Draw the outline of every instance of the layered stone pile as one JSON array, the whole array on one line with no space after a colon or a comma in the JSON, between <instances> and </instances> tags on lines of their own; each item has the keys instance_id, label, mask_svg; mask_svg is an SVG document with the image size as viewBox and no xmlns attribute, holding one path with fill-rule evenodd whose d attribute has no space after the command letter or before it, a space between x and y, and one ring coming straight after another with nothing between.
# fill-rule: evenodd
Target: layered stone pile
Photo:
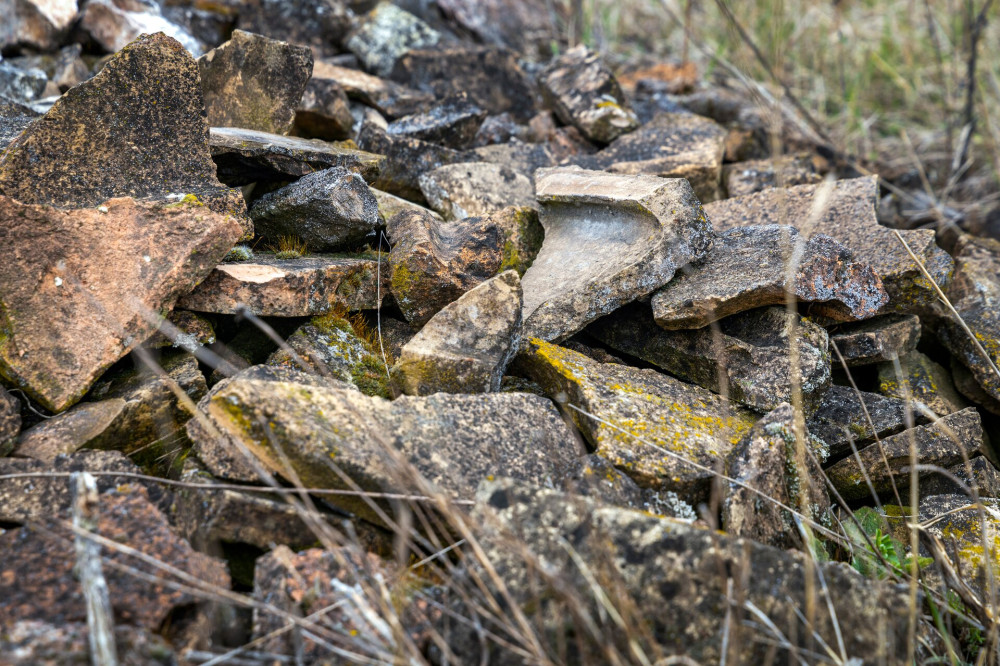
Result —
<instances>
[{"instance_id":1,"label":"layered stone pile","mask_svg":"<svg viewBox=\"0 0 1000 666\"><path fill-rule=\"evenodd\" d=\"M948 542L952 558L973 589L1000 564L1000 554L980 546L996 515L967 510L969 496L1000 498L994 443L1000 434L1000 241L953 232L943 250L931 229L897 231L880 223L878 177L845 177L816 155L769 156L766 115L737 92L681 79L672 68L631 69L620 80L595 52L562 44L543 0L377 4L331 0L191 2L0 0L0 221L0 663L69 663L86 653L88 608L73 569L71 472L95 474L117 648L124 663L175 663L245 644L283 660L410 654L438 663L522 663L526 654L603 664L618 649L636 659L634 637L651 656L717 662L733 649L744 663L838 643L843 657L899 664L908 655L908 588L869 578L816 552L849 561L848 513L870 505L888 517L915 514ZM323 627L280 628L345 599ZM460 539L443 572L426 575L424 558ZM358 600L359 591L393 601L392 619ZM296 497L258 491L269 485L310 488ZM617 620L594 585L621 603ZM829 596L820 604L808 595L819 580ZM814 614L805 629L796 613L808 605Z\"/></svg>"}]
</instances>

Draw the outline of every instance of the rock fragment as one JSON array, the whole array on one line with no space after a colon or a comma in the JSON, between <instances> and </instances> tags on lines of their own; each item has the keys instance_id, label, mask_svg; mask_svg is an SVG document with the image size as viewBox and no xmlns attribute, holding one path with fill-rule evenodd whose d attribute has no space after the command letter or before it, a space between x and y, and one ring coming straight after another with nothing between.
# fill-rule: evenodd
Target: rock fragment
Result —
<instances>
[{"instance_id":1,"label":"rock fragment","mask_svg":"<svg viewBox=\"0 0 1000 666\"><path fill-rule=\"evenodd\" d=\"M19 456L51 463L57 456L74 453L82 448L112 448L117 442L114 426L125 410L125 401L120 399L109 399L96 402L83 403L25 430L19 439L15 453Z\"/></svg>"},{"instance_id":2,"label":"rock fragment","mask_svg":"<svg viewBox=\"0 0 1000 666\"><path fill-rule=\"evenodd\" d=\"M349 29L352 16L345 3L335 0L297 0L293 3L286 0L249 0L239 2L239 17L236 28L289 43L307 45L319 58L340 54L340 46Z\"/></svg>"},{"instance_id":3,"label":"rock fragment","mask_svg":"<svg viewBox=\"0 0 1000 666\"><path fill-rule=\"evenodd\" d=\"M450 148L429 143L413 138L389 134L372 123L365 122L362 127L358 137L358 144L364 150L385 156L385 160L378 178L372 183L375 187L400 197L419 203L424 201L419 182L420 176L441 166L466 161L466 155Z\"/></svg>"},{"instance_id":4,"label":"rock fragment","mask_svg":"<svg viewBox=\"0 0 1000 666\"><path fill-rule=\"evenodd\" d=\"M388 259L388 267L391 272L390 289L403 315L415 327L422 326L439 310L481 282L497 274L502 261L503 234L498 224L489 218L473 218L450 222L442 222L427 214L414 211L403 211L387 222L387 234L392 246Z\"/></svg>"},{"instance_id":5,"label":"rock fragment","mask_svg":"<svg viewBox=\"0 0 1000 666\"><path fill-rule=\"evenodd\" d=\"M710 251L701 263L678 275L651 298L657 324L669 330L704 326L711 322L736 313L761 306L783 304L791 294L800 302L812 303L811 310L842 322L873 317L888 300L880 278L870 266L853 260L849 250L829 237L818 235L806 241L793 227L771 225L731 229L717 236ZM798 259L793 272L789 270L788 260L793 256Z\"/></svg>"},{"instance_id":6,"label":"rock fragment","mask_svg":"<svg viewBox=\"0 0 1000 666\"><path fill-rule=\"evenodd\" d=\"M477 42L505 47L522 54L530 60L545 61L551 57L553 45L563 35L558 23L558 11L554 13L551 7L541 0L435 0L436 6L448 20L460 27L461 32L473 35Z\"/></svg>"},{"instance_id":7,"label":"rock fragment","mask_svg":"<svg viewBox=\"0 0 1000 666\"><path fill-rule=\"evenodd\" d=\"M877 494L890 493L894 482L897 487L909 486L911 459L910 455L911 443L915 444L917 451L917 464L948 467L980 454L984 445L982 425L977 411L971 407L939 419L929 425L919 426L885 438L858 451L858 456L850 455L826 469L829 479L846 500L863 499L871 495L862 468ZM927 476L930 472L920 471L920 477Z\"/></svg>"},{"instance_id":8,"label":"rock fragment","mask_svg":"<svg viewBox=\"0 0 1000 666\"><path fill-rule=\"evenodd\" d=\"M914 400L913 410L929 418L942 417L968 407L968 403L958 394L952 382L950 372L921 352L914 350L899 359L899 368L893 363L883 363L878 366L878 389L880 393L903 400Z\"/></svg>"},{"instance_id":9,"label":"rock fragment","mask_svg":"<svg viewBox=\"0 0 1000 666\"><path fill-rule=\"evenodd\" d=\"M976 378L970 370L952 355L950 366L951 373L955 387L964 397L993 414L1000 415L1000 400L991 395L977 382Z\"/></svg>"},{"instance_id":10,"label":"rock fragment","mask_svg":"<svg viewBox=\"0 0 1000 666\"><path fill-rule=\"evenodd\" d=\"M539 172L535 193L541 206L540 220L545 232L541 250L524 276L525 336L554 341L563 340L600 317L629 302L647 295L671 280L678 268L702 257L711 244L711 228L688 184L680 179L666 180L651 176L623 176L572 168L558 168Z\"/></svg>"},{"instance_id":11,"label":"rock fragment","mask_svg":"<svg viewBox=\"0 0 1000 666\"><path fill-rule=\"evenodd\" d=\"M175 40L195 57L201 55L205 49L205 45L186 30L163 17L157 4L137 2L133 3L122 3L115 0L89 0L83 7L80 23L80 27L96 42L107 51L113 53L120 51L141 36L157 33L161 33Z\"/></svg>"},{"instance_id":12,"label":"rock fragment","mask_svg":"<svg viewBox=\"0 0 1000 666\"><path fill-rule=\"evenodd\" d=\"M599 55L580 45L555 58L543 72L539 80L543 91L558 116L565 124L575 126L587 138L598 143L609 143L621 135L635 130L640 125L612 72L602 62Z\"/></svg>"},{"instance_id":13,"label":"rock fragment","mask_svg":"<svg viewBox=\"0 0 1000 666\"><path fill-rule=\"evenodd\" d=\"M722 464L734 446L756 421L755 415L702 388L684 383L655 371L608 363L598 363L579 353L535 339L517 359L516 369L540 384L548 394L566 406L565 411L600 455L631 477L643 488L674 491L685 501L698 502L706 497L713 474L709 471Z\"/></svg>"},{"instance_id":14,"label":"rock fragment","mask_svg":"<svg viewBox=\"0 0 1000 666\"><path fill-rule=\"evenodd\" d=\"M18 47L28 47L45 51L55 49L77 16L78 8L78 0L0 0L0 16L5 17L0 27L0 50L6 51Z\"/></svg>"},{"instance_id":15,"label":"rock fragment","mask_svg":"<svg viewBox=\"0 0 1000 666\"><path fill-rule=\"evenodd\" d=\"M648 304L632 304L596 322L587 328L587 332L612 348L656 365L672 375L699 385L759 411L769 411L791 400L790 338L794 331L798 343L800 389L810 412L830 385L830 356L826 331L796 314L792 325L784 308L771 307L748 311L720 320L718 332L709 327L691 330L665 331L657 325ZM725 386L720 383L720 372L724 378Z\"/></svg>"},{"instance_id":16,"label":"rock fragment","mask_svg":"<svg viewBox=\"0 0 1000 666\"><path fill-rule=\"evenodd\" d=\"M7 455L13 448L21 429L20 402L2 387L0 387L0 457Z\"/></svg>"},{"instance_id":17,"label":"rock fragment","mask_svg":"<svg viewBox=\"0 0 1000 666\"><path fill-rule=\"evenodd\" d=\"M235 314L244 306L257 316L296 317L322 315L337 306L349 310L378 308L377 259L366 257L345 257L337 255L314 255L291 259L277 259L273 253L258 252L252 262L218 264L198 286L179 301L180 306L193 311ZM388 279L388 269L383 265L382 280ZM383 285L382 294L387 293L387 285Z\"/></svg>"},{"instance_id":18,"label":"rock fragment","mask_svg":"<svg viewBox=\"0 0 1000 666\"><path fill-rule=\"evenodd\" d=\"M724 165L722 169L722 184L729 198L740 197L775 187L789 187L820 182L821 178L817 172L810 155L790 155L776 158L742 161Z\"/></svg>"},{"instance_id":19,"label":"rock fragment","mask_svg":"<svg viewBox=\"0 0 1000 666\"><path fill-rule=\"evenodd\" d=\"M0 65L0 98L5 98L17 102L26 104L32 102L42 96L48 82L48 78L44 72L36 68L24 69L15 66L4 60Z\"/></svg>"},{"instance_id":20,"label":"rock fragment","mask_svg":"<svg viewBox=\"0 0 1000 666\"><path fill-rule=\"evenodd\" d=\"M333 80L342 87L349 98L357 100L377 110L388 118L393 119L424 111L432 106L435 97L432 93L416 90L389 80L370 75L359 70L344 68L322 60L318 60L314 63L313 80Z\"/></svg>"},{"instance_id":21,"label":"rock fragment","mask_svg":"<svg viewBox=\"0 0 1000 666\"><path fill-rule=\"evenodd\" d=\"M209 123L213 127L233 127L286 135L292 128L296 109L312 73L313 57L308 47L291 44L235 29L230 39L199 58L198 63Z\"/></svg>"},{"instance_id":22,"label":"rock fragment","mask_svg":"<svg viewBox=\"0 0 1000 666\"><path fill-rule=\"evenodd\" d=\"M807 427L810 433L822 439L830 449L830 457L836 459L851 451L851 442L860 449L867 443L903 430L907 422L907 409L904 401L868 392L856 392L853 388L835 385L830 387L823 395L817 410L807 421Z\"/></svg>"},{"instance_id":23,"label":"rock fragment","mask_svg":"<svg viewBox=\"0 0 1000 666\"><path fill-rule=\"evenodd\" d=\"M35 119L42 115L27 106L12 100L0 99L0 154L4 151L10 143L14 141Z\"/></svg>"},{"instance_id":24,"label":"rock fragment","mask_svg":"<svg viewBox=\"0 0 1000 666\"><path fill-rule=\"evenodd\" d=\"M482 393L499 391L503 373L519 345L523 301L519 277L515 271L509 270L476 286L435 314L411 340L404 345L398 360L392 369L392 384L399 392L409 395L427 395L438 392L455 393Z\"/></svg>"},{"instance_id":25,"label":"rock fragment","mask_svg":"<svg viewBox=\"0 0 1000 666\"><path fill-rule=\"evenodd\" d=\"M990 462L986 456L979 456L970 460L967 465L964 461L951 467L946 470L962 482L967 488L974 489L979 497L1000 498L1000 471ZM967 490L944 475L933 474L920 480L919 485L921 497L952 494L968 496Z\"/></svg>"},{"instance_id":26,"label":"rock fragment","mask_svg":"<svg viewBox=\"0 0 1000 666\"><path fill-rule=\"evenodd\" d=\"M369 189L377 201L379 213L384 220L389 220L397 214L404 211L414 211L419 213L428 215L440 221L444 218L434 211L412 202L397 196L373 187Z\"/></svg>"},{"instance_id":27,"label":"rock fragment","mask_svg":"<svg viewBox=\"0 0 1000 666\"><path fill-rule=\"evenodd\" d=\"M915 349L921 334L920 318L915 315L900 315L890 314L859 322L837 326L831 333L831 341L836 345L840 355L849 367L869 365L887 361L906 355ZM834 358L839 364L839 358Z\"/></svg>"},{"instance_id":28,"label":"rock fragment","mask_svg":"<svg viewBox=\"0 0 1000 666\"><path fill-rule=\"evenodd\" d=\"M538 213L535 207L508 207L488 216L490 221L496 223L500 228L504 237L500 270L514 269L522 277L534 261L541 247L544 236L544 231L538 219Z\"/></svg>"},{"instance_id":29,"label":"rock fragment","mask_svg":"<svg viewBox=\"0 0 1000 666\"><path fill-rule=\"evenodd\" d=\"M928 526L929 533L938 539L944 554L952 560L952 566L973 589L984 589L989 585L988 577L996 576L1000 569L1000 548L995 537L1000 526L995 514L1000 508L1000 499L982 499L984 510L979 510L966 494L944 494L922 497L919 506L919 520Z\"/></svg>"},{"instance_id":30,"label":"rock fragment","mask_svg":"<svg viewBox=\"0 0 1000 666\"><path fill-rule=\"evenodd\" d=\"M410 50L434 47L441 39L441 34L412 14L391 3L382 2L360 19L346 40L345 45L351 52L355 54L367 70L379 76L385 77L390 75L397 60Z\"/></svg>"},{"instance_id":31,"label":"rock fragment","mask_svg":"<svg viewBox=\"0 0 1000 666\"><path fill-rule=\"evenodd\" d=\"M294 126L297 133L313 138L325 140L343 140L351 138L354 120L350 110L350 102L343 88L335 80L312 77L308 82L295 110Z\"/></svg>"},{"instance_id":32,"label":"rock fragment","mask_svg":"<svg viewBox=\"0 0 1000 666\"><path fill-rule=\"evenodd\" d=\"M487 113L468 100L465 94L447 99L425 112L406 116L393 121L388 126L386 130L389 135L412 138L460 150L466 149L470 147Z\"/></svg>"},{"instance_id":33,"label":"rock fragment","mask_svg":"<svg viewBox=\"0 0 1000 666\"><path fill-rule=\"evenodd\" d=\"M530 180L524 175L504 166L483 162L466 162L458 164L444 165L419 176L420 190L430 206L447 220L452 220L485 215L499 211L509 206L537 207L534 196L534 189Z\"/></svg>"}]
</instances>

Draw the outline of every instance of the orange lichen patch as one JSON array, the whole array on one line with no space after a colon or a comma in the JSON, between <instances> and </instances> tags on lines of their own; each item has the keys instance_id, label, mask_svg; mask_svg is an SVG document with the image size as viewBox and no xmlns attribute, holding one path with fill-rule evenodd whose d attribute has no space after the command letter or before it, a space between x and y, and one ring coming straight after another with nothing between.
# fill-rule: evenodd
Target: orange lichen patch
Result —
<instances>
[{"instance_id":1,"label":"orange lichen patch","mask_svg":"<svg viewBox=\"0 0 1000 666\"><path fill-rule=\"evenodd\" d=\"M619 75L618 79L621 85L628 87L632 87L638 84L642 79L651 79L669 84L669 91L674 94L689 91L699 80L698 68L694 62L689 61L678 64L666 63L659 63L655 65Z\"/></svg>"}]
</instances>

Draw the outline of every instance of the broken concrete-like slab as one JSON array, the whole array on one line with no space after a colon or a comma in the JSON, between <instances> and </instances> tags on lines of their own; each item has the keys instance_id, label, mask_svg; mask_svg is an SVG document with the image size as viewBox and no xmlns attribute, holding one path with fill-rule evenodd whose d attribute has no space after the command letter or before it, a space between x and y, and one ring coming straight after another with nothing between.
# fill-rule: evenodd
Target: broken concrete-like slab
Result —
<instances>
[{"instance_id":1,"label":"broken concrete-like slab","mask_svg":"<svg viewBox=\"0 0 1000 666\"><path fill-rule=\"evenodd\" d=\"M552 341L564 340L598 318L635 299L646 296L669 281L680 267L703 257L711 243L711 226L686 180L644 176L622 176L570 167L539 170L535 192L541 207L540 220L545 232L542 248L522 280L525 304L525 336Z\"/></svg>"},{"instance_id":2,"label":"broken concrete-like slab","mask_svg":"<svg viewBox=\"0 0 1000 666\"><path fill-rule=\"evenodd\" d=\"M921 321L916 315L900 315L890 314L859 322L836 326L831 332L831 341L835 344L843 359L849 367L869 365L887 361L906 355L915 349L921 335ZM839 360L834 354L834 358L839 364Z\"/></svg>"},{"instance_id":3,"label":"broken concrete-like slab","mask_svg":"<svg viewBox=\"0 0 1000 666\"><path fill-rule=\"evenodd\" d=\"M532 183L526 176L502 165L483 162L465 162L457 164L445 165L420 175L419 180L420 188L430 207L442 215L443 219L450 220L485 215L499 211L509 206L537 207Z\"/></svg>"},{"instance_id":4,"label":"broken concrete-like slab","mask_svg":"<svg viewBox=\"0 0 1000 666\"><path fill-rule=\"evenodd\" d=\"M398 360L392 369L393 386L400 392L409 395L427 395L438 392L459 393L482 393L499 391L504 370L519 346L522 317L522 294L519 278L515 271L509 270L476 286L435 314L412 339L403 346Z\"/></svg>"},{"instance_id":5,"label":"broken concrete-like slab","mask_svg":"<svg viewBox=\"0 0 1000 666\"><path fill-rule=\"evenodd\" d=\"M888 300L880 278L870 266L853 260L849 250L829 237L818 235L806 241L793 227L770 225L731 229L716 237L712 248L704 260L681 273L654 295L651 302L657 323L668 330L700 327L727 316L757 307L784 304L790 295L800 302L812 303L811 310L840 321L851 321L874 316ZM789 270L789 258L797 258L794 271Z\"/></svg>"}]
</instances>

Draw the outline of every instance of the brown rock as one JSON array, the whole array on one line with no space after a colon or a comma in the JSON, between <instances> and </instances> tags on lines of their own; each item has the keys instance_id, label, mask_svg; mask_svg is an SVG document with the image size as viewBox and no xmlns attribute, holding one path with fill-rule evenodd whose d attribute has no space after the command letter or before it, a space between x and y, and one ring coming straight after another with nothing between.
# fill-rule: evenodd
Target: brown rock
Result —
<instances>
[{"instance_id":1,"label":"brown rock","mask_svg":"<svg viewBox=\"0 0 1000 666\"><path fill-rule=\"evenodd\" d=\"M314 63L313 80L332 80L342 87L349 98L357 100L377 110L388 118L392 119L424 111L433 104L435 97L433 93L420 91L356 70L337 66L322 60L318 60Z\"/></svg>"},{"instance_id":2,"label":"brown rock","mask_svg":"<svg viewBox=\"0 0 1000 666\"><path fill-rule=\"evenodd\" d=\"M78 6L77 0L0 0L0 16L5 17L0 27L0 48L4 51L25 46L41 50L51 50L57 48L61 39L77 16Z\"/></svg>"},{"instance_id":3,"label":"brown rock","mask_svg":"<svg viewBox=\"0 0 1000 666\"><path fill-rule=\"evenodd\" d=\"M144 35L161 33L175 40L196 57L204 52L206 45L193 36L188 31L164 18L161 14L158 5L139 2L130 3L113 0L89 0L83 7L79 25L85 32L106 51L113 53L120 51L132 42Z\"/></svg>"},{"instance_id":4,"label":"brown rock","mask_svg":"<svg viewBox=\"0 0 1000 666\"><path fill-rule=\"evenodd\" d=\"M71 454L83 448L111 448L117 443L112 435L116 433L114 426L125 410L125 401L120 399L110 399L97 402L83 403L38 424L23 432L17 444L16 455L46 462L52 462L58 455Z\"/></svg>"},{"instance_id":5,"label":"brown rock","mask_svg":"<svg viewBox=\"0 0 1000 666\"><path fill-rule=\"evenodd\" d=\"M936 309L937 297L932 285L922 275L918 267L891 229L881 226L877 219L878 186L875 176L839 181L829 193L820 215L813 215L812 209L819 197L828 195L823 185L802 185L795 187L766 190L755 194L717 202L706 206L706 212L717 231L752 225L778 224L795 226L806 239L818 234L828 235L853 251L855 261L870 265L882 280L890 299L880 312L924 313ZM933 230L899 231L915 255L920 259L939 286L944 287L950 279L953 261L935 244Z\"/></svg>"},{"instance_id":6,"label":"brown rock","mask_svg":"<svg viewBox=\"0 0 1000 666\"><path fill-rule=\"evenodd\" d=\"M864 366L887 361L906 355L915 349L921 334L921 321L916 315L902 315L890 314L859 322L840 325L831 330L831 340L848 366ZM839 362L835 355L835 361Z\"/></svg>"},{"instance_id":7,"label":"brown rock","mask_svg":"<svg viewBox=\"0 0 1000 666\"><path fill-rule=\"evenodd\" d=\"M340 84L334 80L313 77L306 85L305 90L295 110L294 126L297 133L312 138L327 140L343 140L351 137L354 120L350 110L350 103L346 94Z\"/></svg>"},{"instance_id":8,"label":"brown rock","mask_svg":"<svg viewBox=\"0 0 1000 666\"><path fill-rule=\"evenodd\" d=\"M908 410L904 401L867 392L856 392L852 387L836 386L830 387L822 396L817 411L808 418L807 425L809 432L823 440L829 448L831 457L838 458L851 451L852 441L859 450L867 443L903 430L906 426Z\"/></svg>"},{"instance_id":9,"label":"brown rock","mask_svg":"<svg viewBox=\"0 0 1000 666\"><path fill-rule=\"evenodd\" d=\"M446 220L452 220L486 215L500 211L509 206L526 207L537 207L534 196L534 189L530 180L524 175L504 166L483 162L467 162L442 166L419 176L420 189L430 206Z\"/></svg>"},{"instance_id":10,"label":"brown rock","mask_svg":"<svg viewBox=\"0 0 1000 666\"><path fill-rule=\"evenodd\" d=\"M239 17L237 25L239 29L294 44L309 46L318 57L334 56L340 53L340 46L349 29L352 16L345 3L338 0L297 0L293 3L286 0L248 0L237 2Z\"/></svg>"},{"instance_id":11,"label":"brown rock","mask_svg":"<svg viewBox=\"0 0 1000 666\"><path fill-rule=\"evenodd\" d=\"M351 310L378 308L377 262L374 258L319 255L288 259L276 259L272 253L258 252L252 262L218 264L201 284L178 302L180 306L194 311L235 314L244 306L257 316L294 317L321 315L338 306ZM389 267L382 265L382 281L388 280ZM386 295L388 285L383 283L382 293Z\"/></svg>"},{"instance_id":12,"label":"brown rock","mask_svg":"<svg viewBox=\"0 0 1000 666\"><path fill-rule=\"evenodd\" d=\"M20 405L18 400L0 386L0 457L7 455L14 447L16 440L21 428Z\"/></svg>"},{"instance_id":13,"label":"brown rock","mask_svg":"<svg viewBox=\"0 0 1000 666\"><path fill-rule=\"evenodd\" d=\"M879 393L900 399L916 401L912 408L915 412L923 412L926 418L932 419L960 411L970 405L959 395L954 386L949 371L919 351L914 350L899 358L899 371L894 363L883 363L878 366Z\"/></svg>"},{"instance_id":14,"label":"brown rock","mask_svg":"<svg viewBox=\"0 0 1000 666\"><path fill-rule=\"evenodd\" d=\"M358 138L358 143L364 150L386 156L378 178L372 184L379 189L418 203L424 202L419 182L420 176L443 165L466 161L466 155L453 149L425 142L418 139L395 135L390 135L372 123L366 122L361 128Z\"/></svg>"},{"instance_id":15,"label":"brown rock","mask_svg":"<svg viewBox=\"0 0 1000 666\"><path fill-rule=\"evenodd\" d=\"M430 215L406 211L398 214L387 222L387 233L392 246L388 261L391 278L390 289L402 313L414 327L422 326L439 310L481 282L497 274L502 262L503 233L497 223L489 218L471 218L450 222L440 222Z\"/></svg>"},{"instance_id":16,"label":"brown rock","mask_svg":"<svg viewBox=\"0 0 1000 666\"><path fill-rule=\"evenodd\" d=\"M143 346L151 349L174 348L179 348L189 352L195 352L199 347L214 344L216 340L214 326L208 319L190 311L174 309L161 324L156 334L145 342Z\"/></svg>"},{"instance_id":17,"label":"brown rock","mask_svg":"<svg viewBox=\"0 0 1000 666\"><path fill-rule=\"evenodd\" d=\"M634 130L640 125L612 72L602 62L599 55L580 45L555 58L540 76L540 85L547 100L563 123L575 126L586 138L599 143L609 143L619 136Z\"/></svg>"},{"instance_id":18,"label":"brown rock","mask_svg":"<svg viewBox=\"0 0 1000 666\"><path fill-rule=\"evenodd\" d=\"M261 35L235 30L229 40L199 58L198 62L209 124L213 127L234 127L278 134L288 134L292 127L296 110L312 72L313 56L309 48L266 38Z\"/></svg>"},{"instance_id":19,"label":"brown rock","mask_svg":"<svg viewBox=\"0 0 1000 666\"><path fill-rule=\"evenodd\" d=\"M59 411L79 400L101 373L158 329L154 313L171 310L177 298L203 280L243 233L235 219L215 213L195 200L171 204L140 202L130 199L113 199L94 209L61 210L45 206L23 204L0 196L0 245L14 250L0 267L0 305L6 313L4 334L0 339L0 375L24 389L48 409Z\"/></svg>"},{"instance_id":20,"label":"brown rock","mask_svg":"<svg viewBox=\"0 0 1000 666\"><path fill-rule=\"evenodd\" d=\"M406 116L390 122L386 130L389 135L412 138L460 150L470 147L487 113L468 100L467 95L463 94L456 97L445 100L425 112Z\"/></svg>"},{"instance_id":21,"label":"brown rock","mask_svg":"<svg viewBox=\"0 0 1000 666\"><path fill-rule=\"evenodd\" d=\"M799 302L813 303L811 310L842 322L873 317L888 300L880 278L868 265L852 260L851 252L830 237L819 235L805 241L793 227L771 225L732 229L716 236L713 247L701 263L680 274L652 297L652 305L657 324L669 330L702 326L726 316L757 307L784 304L790 292ZM794 254L798 260L793 274L789 275L788 260Z\"/></svg>"},{"instance_id":22,"label":"brown rock","mask_svg":"<svg viewBox=\"0 0 1000 666\"><path fill-rule=\"evenodd\" d=\"M41 664L57 664L61 666L87 666L90 662L89 630L86 622L60 623L53 624L36 621L17 621L5 628L0 640L0 662L10 666L35 666ZM164 638L151 631L146 631L133 626L118 625L113 627L113 631L118 663L124 666L171 666L176 663L176 654Z\"/></svg>"},{"instance_id":23,"label":"brown rock","mask_svg":"<svg viewBox=\"0 0 1000 666\"><path fill-rule=\"evenodd\" d=\"M620 176L569 167L540 171L535 192L541 207L540 220L545 231L541 250L524 276L525 336L560 342L586 325L626 303L645 296L671 280L678 268L703 256L711 243L711 228L688 184L680 179L666 180L650 176Z\"/></svg>"},{"instance_id":24,"label":"brown rock","mask_svg":"<svg viewBox=\"0 0 1000 666\"><path fill-rule=\"evenodd\" d=\"M819 183L822 178L817 172L810 155L790 155L777 158L743 161L724 165L722 169L722 183L728 197L740 197L775 187L787 187Z\"/></svg>"}]
</instances>

